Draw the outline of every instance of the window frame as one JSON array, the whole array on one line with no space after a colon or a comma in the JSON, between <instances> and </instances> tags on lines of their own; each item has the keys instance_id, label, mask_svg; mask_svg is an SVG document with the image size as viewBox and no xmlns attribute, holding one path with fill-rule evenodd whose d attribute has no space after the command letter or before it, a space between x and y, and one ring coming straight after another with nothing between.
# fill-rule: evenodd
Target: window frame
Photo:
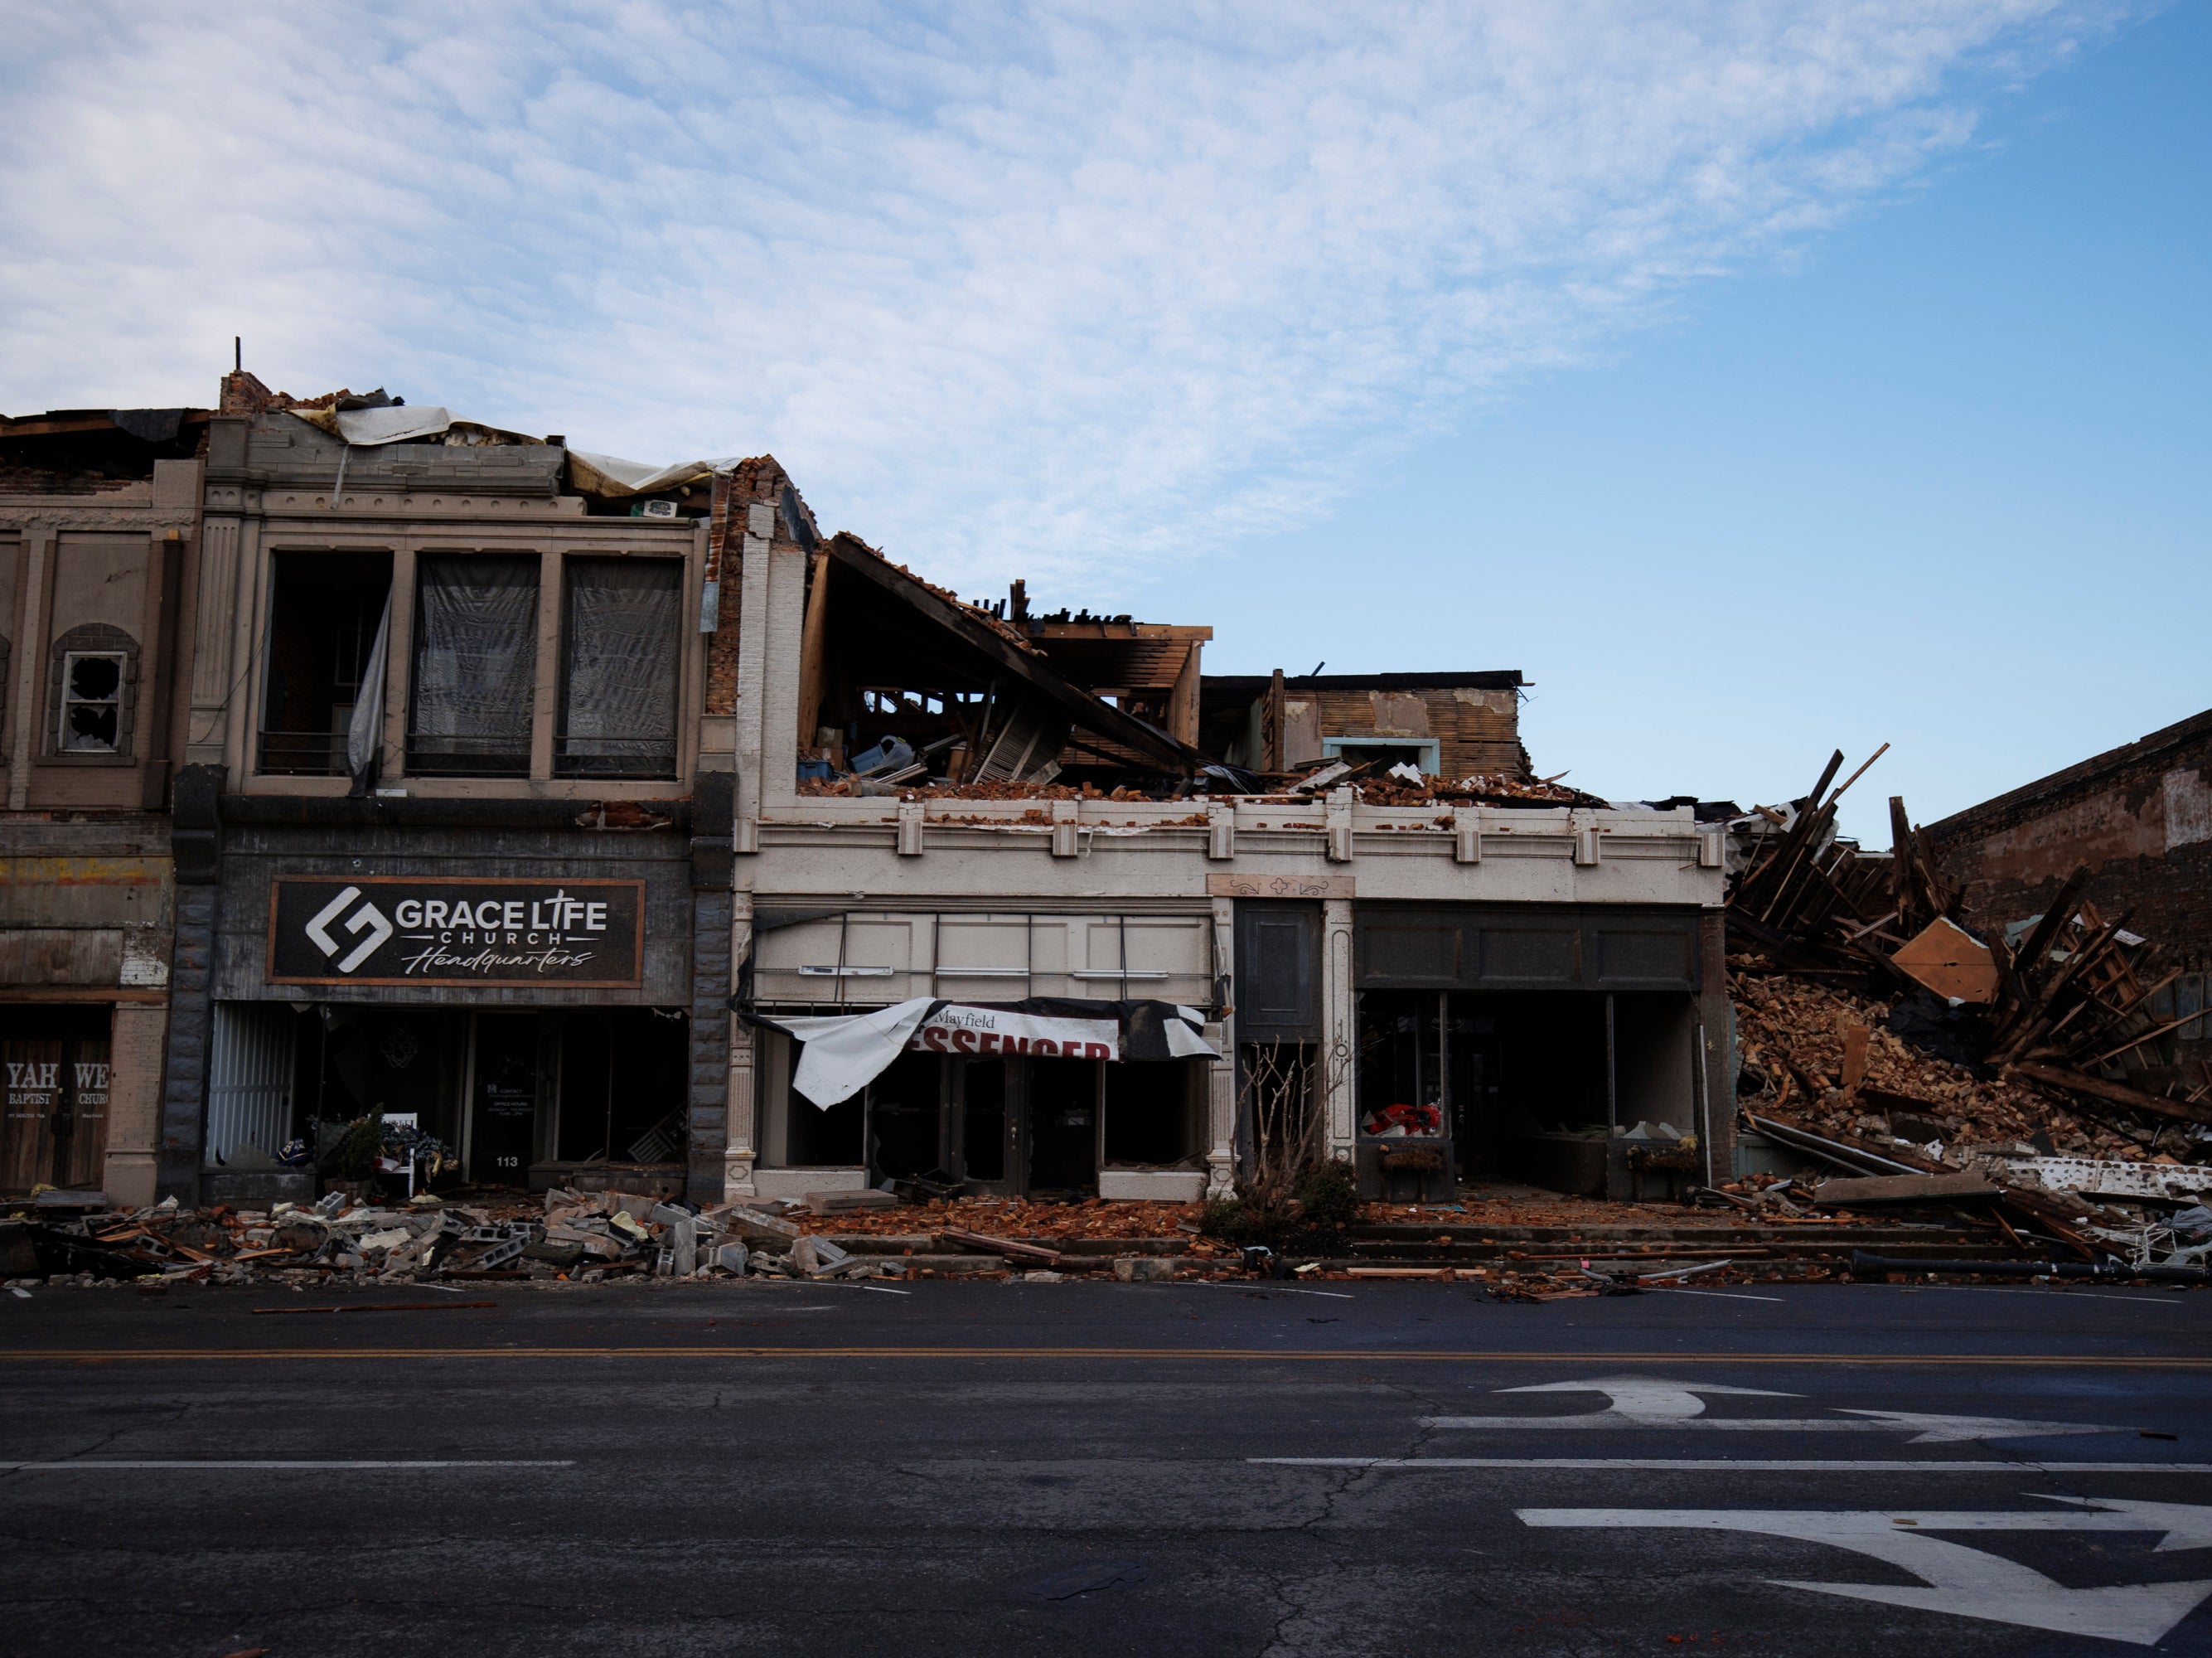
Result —
<instances>
[{"instance_id":1,"label":"window frame","mask_svg":"<svg viewBox=\"0 0 2212 1658\"><path fill-rule=\"evenodd\" d=\"M1380 748L1418 748L1423 756L1419 766L1425 775L1440 775L1442 740L1432 736L1387 736L1372 734L1350 734L1321 738L1323 759L1342 759L1356 763L1370 756L1363 752Z\"/></svg>"},{"instance_id":2,"label":"window frame","mask_svg":"<svg viewBox=\"0 0 2212 1658\"><path fill-rule=\"evenodd\" d=\"M542 695L545 670L544 657L546 610L545 553L526 550L483 550L439 549L422 552L412 560L410 625L405 667L402 753L405 776L415 778L514 783L528 782L538 776L537 759L543 723L548 715ZM534 599L526 626L532 656L527 727L520 740L520 769L424 768L416 725L421 690L419 665L423 643L422 615L427 567L434 561L459 565L480 561L531 565Z\"/></svg>"},{"instance_id":3,"label":"window frame","mask_svg":"<svg viewBox=\"0 0 2212 1658\"><path fill-rule=\"evenodd\" d=\"M326 795L345 792L347 777L262 771L259 726L266 693L268 630L273 619L275 558L282 553L376 552L391 558L392 612L385 691L380 789L439 797L526 794L580 801L656 798L684 787L696 771L703 743L712 747L714 719L702 704L709 670L711 634L694 631L703 578L704 527L678 520L681 536L657 522L644 534L645 521L585 520L592 533L568 539L568 526L530 525L528 538L476 539L436 533L438 526L330 527L336 533L314 533L304 526L272 533L249 555L256 572L257 648L251 670L250 714L225 734L224 750L240 771L238 786L246 794ZM525 558L538 564L535 680L531 705L530 768L527 773L417 770L406 753L417 686L415 659L423 560L447 558ZM559 767L556 741L562 722L566 562L571 558L664 560L679 568L676 631L677 693L674 765L670 772L652 776L573 775Z\"/></svg>"},{"instance_id":4,"label":"window frame","mask_svg":"<svg viewBox=\"0 0 2212 1658\"><path fill-rule=\"evenodd\" d=\"M134 755L141 657L139 642L125 630L110 623L82 623L52 639L49 650L48 692L42 759L74 766L127 766L136 763ZM69 663L78 657L120 657L121 669L113 704L117 710L117 741L112 750L71 748L64 746L67 712L72 705L105 705L69 695Z\"/></svg>"},{"instance_id":5,"label":"window frame","mask_svg":"<svg viewBox=\"0 0 2212 1658\"><path fill-rule=\"evenodd\" d=\"M551 777L564 782L647 782L679 780L685 760L685 701L690 682L689 631L684 625L690 583L689 561L680 553L629 553L578 549L558 554L558 625L554 635L556 651L550 719ZM586 564L629 564L638 563L669 567L674 573L674 601L671 617L673 678L670 689L671 721L665 770L599 770L574 767L567 754L574 637L574 578L576 567Z\"/></svg>"}]
</instances>

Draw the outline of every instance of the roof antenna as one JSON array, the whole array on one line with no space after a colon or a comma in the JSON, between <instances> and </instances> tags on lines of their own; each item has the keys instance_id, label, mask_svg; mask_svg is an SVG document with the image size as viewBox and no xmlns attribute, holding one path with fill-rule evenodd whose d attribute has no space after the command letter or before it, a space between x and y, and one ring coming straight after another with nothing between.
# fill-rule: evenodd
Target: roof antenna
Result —
<instances>
[{"instance_id":1,"label":"roof antenna","mask_svg":"<svg viewBox=\"0 0 2212 1658\"><path fill-rule=\"evenodd\" d=\"M242 372L242 337L234 336L234 372Z\"/></svg>"},{"instance_id":2,"label":"roof antenna","mask_svg":"<svg viewBox=\"0 0 2212 1658\"><path fill-rule=\"evenodd\" d=\"M1326 665L1325 660L1317 663L1316 667L1307 677L1311 678L1318 677Z\"/></svg>"}]
</instances>

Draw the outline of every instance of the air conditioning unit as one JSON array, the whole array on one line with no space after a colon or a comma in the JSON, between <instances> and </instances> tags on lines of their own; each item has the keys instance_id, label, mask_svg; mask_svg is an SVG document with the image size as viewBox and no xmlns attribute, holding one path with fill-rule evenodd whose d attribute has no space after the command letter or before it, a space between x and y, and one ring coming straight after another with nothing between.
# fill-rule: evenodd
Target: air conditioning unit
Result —
<instances>
[{"instance_id":1,"label":"air conditioning unit","mask_svg":"<svg viewBox=\"0 0 2212 1658\"><path fill-rule=\"evenodd\" d=\"M675 519L678 515L677 503L664 499L650 499L633 503L631 515L660 519Z\"/></svg>"}]
</instances>

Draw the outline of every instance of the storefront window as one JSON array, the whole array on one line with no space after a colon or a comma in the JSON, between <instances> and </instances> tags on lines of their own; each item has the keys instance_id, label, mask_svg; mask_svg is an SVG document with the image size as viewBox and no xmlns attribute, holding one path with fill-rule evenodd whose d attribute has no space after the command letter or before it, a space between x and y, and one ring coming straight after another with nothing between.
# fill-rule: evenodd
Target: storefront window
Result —
<instances>
[{"instance_id":1,"label":"storefront window","mask_svg":"<svg viewBox=\"0 0 2212 1658\"><path fill-rule=\"evenodd\" d=\"M662 1164L684 1161L687 1021L662 1017L648 1009L568 1012L560 1017L559 1158L564 1162L600 1158L615 1163Z\"/></svg>"},{"instance_id":2,"label":"storefront window","mask_svg":"<svg viewBox=\"0 0 2212 1658\"><path fill-rule=\"evenodd\" d=\"M1106 1065L1103 1140L1104 1162L1108 1167L1167 1167L1203 1155L1203 1064L1191 1060L1143 1064L1116 1064Z\"/></svg>"},{"instance_id":3,"label":"storefront window","mask_svg":"<svg viewBox=\"0 0 2212 1658\"><path fill-rule=\"evenodd\" d=\"M870 1166L873 1179L907 1179L939 1172L944 1157L940 1143L942 1059L932 1054L909 1053L902 1055L868 1086L868 1125L874 1149Z\"/></svg>"},{"instance_id":4,"label":"storefront window","mask_svg":"<svg viewBox=\"0 0 2212 1658\"><path fill-rule=\"evenodd\" d=\"M784 1161L793 1167L853 1167L865 1164L867 1090L864 1089L827 1109L817 1106L787 1083L796 1072L801 1051L798 1044L787 1044L787 1119Z\"/></svg>"}]
</instances>

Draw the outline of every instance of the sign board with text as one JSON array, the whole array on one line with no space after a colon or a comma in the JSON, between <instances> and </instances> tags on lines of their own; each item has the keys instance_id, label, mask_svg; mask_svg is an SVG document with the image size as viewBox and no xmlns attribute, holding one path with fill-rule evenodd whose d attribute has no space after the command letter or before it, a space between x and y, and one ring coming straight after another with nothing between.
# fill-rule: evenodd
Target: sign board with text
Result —
<instances>
[{"instance_id":1,"label":"sign board with text","mask_svg":"<svg viewBox=\"0 0 2212 1658\"><path fill-rule=\"evenodd\" d=\"M546 985L574 988L636 987L642 982L644 882L618 880L331 878L284 876L272 881L266 978L270 984L396 985L432 984Z\"/></svg>"}]
</instances>

